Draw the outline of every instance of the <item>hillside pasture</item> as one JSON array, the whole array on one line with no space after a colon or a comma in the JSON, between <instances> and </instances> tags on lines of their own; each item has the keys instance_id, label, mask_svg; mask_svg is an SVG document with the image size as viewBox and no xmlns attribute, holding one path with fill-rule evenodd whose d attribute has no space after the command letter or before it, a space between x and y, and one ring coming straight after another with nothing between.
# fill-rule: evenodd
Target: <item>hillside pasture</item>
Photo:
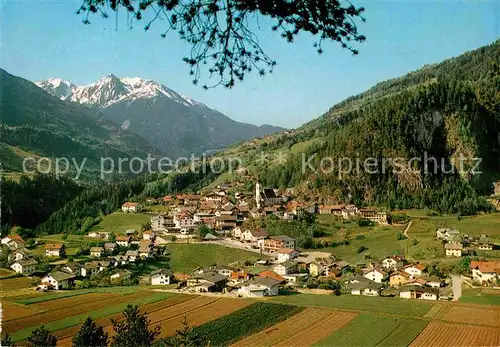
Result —
<instances>
[{"instance_id":1,"label":"hillside pasture","mask_svg":"<svg viewBox=\"0 0 500 347\"><path fill-rule=\"evenodd\" d=\"M247 260L253 262L261 258L260 254L243 250L230 248L218 245L210 244L178 244L172 243L167 246L170 259L170 268L175 271L188 273L199 267L207 267L215 264L220 265L229 264L238 262L243 263Z\"/></svg>"},{"instance_id":2,"label":"hillside pasture","mask_svg":"<svg viewBox=\"0 0 500 347\"><path fill-rule=\"evenodd\" d=\"M134 229L140 231L142 225L150 221L150 215L143 213L131 213L115 212L108 215L104 216L100 223L92 227L90 231L99 232L113 232L117 234L124 233L128 229Z\"/></svg>"}]
</instances>

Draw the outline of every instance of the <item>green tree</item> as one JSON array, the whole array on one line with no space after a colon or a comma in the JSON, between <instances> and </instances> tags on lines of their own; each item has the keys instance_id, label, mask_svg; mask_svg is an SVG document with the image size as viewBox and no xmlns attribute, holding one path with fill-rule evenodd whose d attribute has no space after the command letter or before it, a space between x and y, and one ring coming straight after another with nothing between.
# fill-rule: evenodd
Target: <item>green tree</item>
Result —
<instances>
[{"instance_id":1,"label":"green tree","mask_svg":"<svg viewBox=\"0 0 500 347\"><path fill-rule=\"evenodd\" d=\"M211 232L211 230L208 226L204 224L199 224L196 229L196 233L198 240L202 241L207 234Z\"/></svg>"},{"instance_id":2,"label":"green tree","mask_svg":"<svg viewBox=\"0 0 500 347\"><path fill-rule=\"evenodd\" d=\"M163 347L196 347L203 346L207 345L206 340L204 337L196 333L189 325L186 317L183 318L182 325L182 329L176 330L176 334L169 338L159 340L159 345Z\"/></svg>"},{"instance_id":3,"label":"green tree","mask_svg":"<svg viewBox=\"0 0 500 347\"><path fill-rule=\"evenodd\" d=\"M108 334L104 331L102 327L96 324L91 317L87 317L85 321L78 332L74 336L72 340L72 347L84 347L88 346L97 347L103 347L107 346L108 342Z\"/></svg>"},{"instance_id":4,"label":"green tree","mask_svg":"<svg viewBox=\"0 0 500 347\"><path fill-rule=\"evenodd\" d=\"M0 346L12 347L16 346L13 343L11 338L9 334L7 333L3 333L0 342Z\"/></svg>"},{"instance_id":5,"label":"green tree","mask_svg":"<svg viewBox=\"0 0 500 347\"><path fill-rule=\"evenodd\" d=\"M153 20L147 20L144 27L148 31L157 18L164 18L164 33L160 36L165 37L169 31L177 31L181 39L187 42L191 47L189 56L183 58L184 62L191 67L190 75L194 76L193 83L197 84L203 67L206 63L209 77L216 76L219 81L212 86L222 85L229 88L233 87L235 82L242 81L247 73L255 71L262 76L272 71L276 63L260 47L257 38L257 32L252 29L258 16L267 17L272 23L272 30L280 32L282 38L291 43L301 31L319 37L313 45L319 54L323 53L322 42L333 41L355 54L359 53L351 44L365 41L365 36L359 34L355 22L359 19L364 20L362 7L357 8L348 2L344 4L337 0L305 1L271 0L266 1L252 0L229 0L222 2L218 0L197 1L161 0L141 1L131 0L85 0L77 13L83 15L83 23L89 24L90 15L99 14L107 18L109 10L118 12L124 9L134 20L139 21L150 14Z\"/></svg>"},{"instance_id":6,"label":"green tree","mask_svg":"<svg viewBox=\"0 0 500 347\"><path fill-rule=\"evenodd\" d=\"M28 345L34 347L38 347L42 346L46 347L50 346L50 347L54 346L55 347L57 343L57 338L53 335L43 326L43 325L33 330L28 338Z\"/></svg>"},{"instance_id":7,"label":"green tree","mask_svg":"<svg viewBox=\"0 0 500 347\"><path fill-rule=\"evenodd\" d=\"M159 333L161 328L158 326L151 330L149 328L150 322L147 318L146 313L141 314L137 305L128 304L123 312L124 318L123 320L119 321L112 319L113 328L116 334L113 338L111 345L113 347L126 347L133 346L142 347L151 346L154 340Z\"/></svg>"}]
</instances>

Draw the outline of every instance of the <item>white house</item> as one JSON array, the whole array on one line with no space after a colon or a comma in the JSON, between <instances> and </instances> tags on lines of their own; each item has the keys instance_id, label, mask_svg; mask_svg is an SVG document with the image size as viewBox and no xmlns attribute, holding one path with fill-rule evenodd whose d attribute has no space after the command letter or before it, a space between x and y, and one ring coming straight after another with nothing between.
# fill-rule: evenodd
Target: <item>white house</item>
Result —
<instances>
[{"instance_id":1,"label":"white house","mask_svg":"<svg viewBox=\"0 0 500 347\"><path fill-rule=\"evenodd\" d=\"M42 284L46 283L50 285L55 289L58 290L65 289L69 289L73 281L76 276L74 274L68 273L61 271L55 271L48 274L41 279Z\"/></svg>"},{"instance_id":2,"label":"white house","mask_svg":"<svg viewBox=\"0 0 500 347\"><path fill-rule=\"evenodd\" d=\"M131 240L130 236L117 236L115 241L117 245L118 245L122 247L129 247L130 245L130 240Z\"/></svg>"},{"instance_id":3,"label":"white house","mask_svg":"<svg viewBox=\"0 0 500 347\"><path fill-rule=\"evenodd\" d=\"M500 262L486 261L470 261L470 268L472 271L473 279L478 282L483 283L493 282L495 280L500 278Z\"/></svg>"},{"instance_id":4,"label":"white house","mask_svg":"<svg viewBox=\"0 0 500 347\"><path fill-rule=\"evenodd\" d=\"M403 270L407 273L414 277L417 276L421 276L423 273L425 269L425 266L421 264L415 264L411 265L405 266Z\"/></svg>"},{"instance_id":5,"label":"white house","mask_svg":"<svg viewBox=\"0 0 500 347\"><path fill-rule=\"evenodd\" d=\"M102 256L104 252L104 248L102 247L91 247L90 251L90 255L96 257L100 257Z\"/></svg>"},{"instance_id":6,"label":"white house","mask_svg":"<svg viewBox=\"0 0 500 347\"><path fill-rule=\"evenodd\" d=\"M35 272L36 268L36 266L38 263L36 260L32 259L19 259L21 260L17 260L9 267L12 269L16 272L21 274L28 275L29 275Z\"/></svg>"},{"instance_id":7,"label":"white house","mask_svg":"<svg viewBox=\"0 0 500 347\"><path fill-rule=\"evenodd\" d=\"M131 278L131 274L132 274L129 270L123 269L121 270L119 270L110 275L110 279L113 280L111 281L120 279L122 280L126 280Z\"/></svg>"},{"instance_id":8,"label":"white house","mask_svg":"<svg viewBox=\"0 0 500 347\"><path fill-rule=\"evenodd\" d=\"M260 240L264 240L268 235L267 231L263 229L252 230L248 229L249 230L245 230L242 234L244 242L245 241L251 242L252 243L256 243Z\"/></svg>"},{"instance_id":9,"label":"white house","mask_svg":"<svg viewBox=\"0 0 500 347\"><path fill-rule=\"evenodd\" d=\"M141 206L139 203L131 202L127 202L122 205L122 211L126 213L128 212L132 212L133 213L138 212L141 210Z\"/></svg>"},{"instance_id":10,"label":"white house","mask_svg":"<svg viewBox=\"0 0 500 347\"><path fill-rule=\"evenodd\" d=\"M150 274L151 285L167 285L171 283L171 279L173 278L173 273L171 270L163 269L158 269L154 271Z\"/></svg>"},{"instance_id":11,"label":"white house","mask_svg":"<svg viewBox=\"0 0 500 347\"><path fill-rule=\"evenodd\" d=\"M24 248L19 248L21 249L16 249L11 252L8 257L9 262L10 262L27 258L30 256L30 253L28 249Z\"/></svg>"},{"instance_id":12,"label":"white house","mask_svg":"<svg viewBox=\"0 0 500 347\"><path fill-rule=\"evenodd\" d=\"M293 259L298 257L299 256L299 252L297 250L289 248L282 248L277 251L277 261L280 263L287 261L293 260Z\"/></svg>"},{"instance_id":13,"label":"white house","mask_svg":"<svg viewBox=\"0 0 500 347\"><path fill-rule=\"evenodd\" d=\"M364 277L368 279L377 283L382 283L383 279L387 276L387 273L384 271L378 268L374 268L364 273L363 277Z\"/></svg>"},{"instance_id":14,"label":"white house","mask_svg":"<svg viewBox=\"0 0 500 347\"><path fill-rule=\"evenodd\" d=\"M139 256L139 252L136 250L129 250L127 251L126 251L125 255L127 258L129 262L135 262Z\"/></svg>"},{"instance_id":15,"label":"white house","mask_svg":"<svg viewBox=\"0 0 500 347\"><path fill-rule=\"evenodd\" d=\"M274 296L278 295L279 285L281 282L275 279L271 278L258 277L254 281L243 284L239 287L238 294L247 297L255 297Z\"/></svg>"},{"instance_id":16,"label":"white house","mask_svg":"<svg viewBox=\"0 0 500 347\"><path fill-rule=\"evenodd\" d=\"M461 243L449 242L444 245L446 256L462 257L462 252L463 246Z\"/></svg>"},{"instance_id":17,"label":"white house","mask_svg":"<svg viewBox=\"0 0 500 347\"><path fill-rule=\"evenodd\" d=\"M296 271L297 267L297 263L292 261L287 261L282 263L281 263L274 266L273 269L274 272L282 276L287 275Z\"/></svg>"},{"instance_id":18,"label":"white house","mask_svg":"<svg viewBox=\"0 0 500 347\"><path fill-rule=\"evenodd\" d=\"M150 230L145 230L147 231L144 231L142 236L143 238L143 240L154 240L155 237L155 233L154 232Z\"/></svg>"},{"instance_id":19,"label":"white house","mask_svg":"<svg viewBox=\"0 0 500 347\"><path fill-rule=\"evenodd\" d=\"M193 217L188 214L184 213L179 213L173 217L173 222L176 228L182 229L181 230L181 232L187 232L191 231L195 229L197 225Z\"/></svg>"},{"instance_id":20,"label":"white house","mask_svg":"<svg viewBox=\"0 0 500 347\"><path fill-rule=\"evenodd\" d=\"M46 244L44 248L45 248L45 254L47 257L56 256L54 257L59 257L63 256L65 252L65 248L64 244L58 243L54 243L56 244Z\"/></svg>"},{"instance_id":21,"label":"white house","mask_svg":"<svg viewBox=\"0 0 500 347\"><path fill-rule=\"evenodd\" d=\"M243 235L242 237L243 232L241 228L240 227L236 227L232 229L231 234L233 238L235 238L242 239Z\"/></svg>"},{"instance_id":22,"label":"white house","mask_svg":"<svg viewBox=\"0 0 500 347\"><path fill-rule=\"evenodd\" d=\"M351 294L354 295L375 296L379 296L379 295L382 285L381 283L378 283L371 280L367 280L369 281L363 281L355 282L350 284Z\"/></svg>"},{"instance_id":23,"label":"white house","mask_svg":"<svg viewBox=\"0 0 500 347\"><path fill-rule=\"evenodd\" d=\"M438 300L439 294L439 289L435 288L419 286L411 285L405 285L400 287L399 293L399 297L402 298L410 299L429 300L433 301Z\"/></svg>"},{"instance_id":24,"label":"white house","mask_svg":"<svg viewBox=\"0 0 500 347\"><path fill-rule=\"evenodd\" d=\"M397 271L403 264L403 262L401 258L396 256L392 256L390 257L384 258L381 263L381 265L384 269L389 270Z\"/></svg>"}]
</instances>

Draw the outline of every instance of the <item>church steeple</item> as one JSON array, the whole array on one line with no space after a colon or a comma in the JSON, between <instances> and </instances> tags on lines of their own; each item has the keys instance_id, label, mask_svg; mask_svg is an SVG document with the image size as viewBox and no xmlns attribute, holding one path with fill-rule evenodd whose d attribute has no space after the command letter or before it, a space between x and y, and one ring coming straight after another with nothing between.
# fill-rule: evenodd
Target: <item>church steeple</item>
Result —
<instances>
[{"instance_id":1,"label":"church steeple","mask_svg":"<svg viewBox=\"0 0 500 347\"><path fill-rule=\"evenodd\" d=\"M259 179L257 178L256 184L255 187L255 197L257 209L260 209L261 207L261 188Z\"/></svg>"}]
</instances>

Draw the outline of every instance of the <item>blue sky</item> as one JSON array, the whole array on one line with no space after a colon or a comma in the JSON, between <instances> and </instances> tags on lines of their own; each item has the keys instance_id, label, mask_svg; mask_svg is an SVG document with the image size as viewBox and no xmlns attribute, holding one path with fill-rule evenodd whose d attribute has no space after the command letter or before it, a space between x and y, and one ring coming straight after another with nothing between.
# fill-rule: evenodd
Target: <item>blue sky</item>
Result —
<instances>
[{"instance_id":1,"label":"blue sky","mask_svg":"<svg viewBox=\"0 0 500 347\"><path fill-rule=\"evenodd\" d=\"M89 26L82 24L81 19L74 14L81 1L23 1L2 0L2 48L0 66L13 74L35 81L51 77L60 77L78 84L91 83L110 73L123 77L142 77L156 80L183 94L205 103L236 120L257 124L267 123L292 128L319 116L334 104L349 96L363 91L381 81L402 75L423 65L440 61L492 42L500 37L500 0L478 1L384 1L376 0L351 2L365 7L367 22L359 25L359 31L367 37L367 41L359 45L360 55L354 56L332 43L324 45L324 55L318 55L312 47L312 38L301 34L294 44L289 44L269 30L271 23L261 20L259 35L261 46L278 63L273 74L265 77L248 76L244 82L231 89L218 88L206 91L199 86L192 85L188 67L181 60L188 51L188 46L179 40L176 33L169 34L166 39L160 37L162 22L156 22L151 31L145 32L141 23L129 30L124 16L120 17L116 31L114 18L105 20L96 17Z\"/></svg>"}]
</instances>

